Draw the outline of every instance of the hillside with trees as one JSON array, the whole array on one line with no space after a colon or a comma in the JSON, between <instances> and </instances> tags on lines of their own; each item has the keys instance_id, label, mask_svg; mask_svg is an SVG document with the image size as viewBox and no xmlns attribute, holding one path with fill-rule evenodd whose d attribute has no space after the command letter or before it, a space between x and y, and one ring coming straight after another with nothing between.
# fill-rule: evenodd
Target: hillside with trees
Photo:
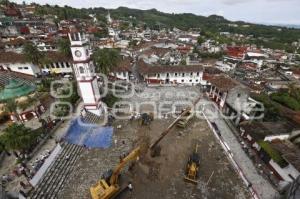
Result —
<instances>
[{"instance_id":1,"label":"hillside with trees","mask_svg":"<svg viewBox=\"0 0 300 199\"><path fill-rule=\"evenodd\" d=\"M177 14L173 13L164 13L155 9L145 10L133 9L124 7L120 7L116 9L110 9L109 12L114 19L118 19L129 22L134 26L139 26L148 27L152 29L173 28L175 27L182 30L187 30L193 28L193 29L205 31L213 35L219 35L219 32L229 32L235 34L251 35L252 39L246 42L275 49L284 49L291 52L297 50L291 46L291 43L300 40L300 29L275 26L271 26L247 23L241 21L233 22L228 20L221 16L213 15L207 17L188 13ZM46 15L56 15L60 20L65 19L75 19L73 18L90 19L89 14L95 14L100 23L106 24L105 17L109 10L101 7L97 8L85 8L79 9L66 6L62 7L55 5L56 6L44 5L37 5L36 14L41 16ZM231 24L236 24L233 26L229 25Z\"/></svg>"}]
</instances>

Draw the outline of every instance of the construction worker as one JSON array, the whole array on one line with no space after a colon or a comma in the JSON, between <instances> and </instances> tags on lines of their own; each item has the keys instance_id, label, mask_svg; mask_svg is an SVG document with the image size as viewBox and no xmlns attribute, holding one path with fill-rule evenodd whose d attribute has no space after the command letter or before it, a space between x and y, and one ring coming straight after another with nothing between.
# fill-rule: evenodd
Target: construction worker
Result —
<instances>
[{"instance_id":1,"label":"construction worker","mask_svg":"<svg viewBox=\"0 0 300 199\"><path fill-rule=\"evenodd\" d=\"M128 187L130 191L131 193L133 189L132 183L130 182L129 182Z\"/></svg>"}]
</instances>

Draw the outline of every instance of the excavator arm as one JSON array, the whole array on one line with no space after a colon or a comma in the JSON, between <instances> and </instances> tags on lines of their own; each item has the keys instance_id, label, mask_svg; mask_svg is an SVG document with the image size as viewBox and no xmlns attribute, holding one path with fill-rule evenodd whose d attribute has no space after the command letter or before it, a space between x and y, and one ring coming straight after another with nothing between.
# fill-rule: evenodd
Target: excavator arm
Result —
<instances>
[{"instance_id":1,"label":"excavator arm","mask_svg":"<svg viewBox=\"0 0 300 199\"><path fill-rule=\"evenodd\" d=\"M121 159L121 161L118 166L114 169L113 173L110 179L110 185L118 184L117 183L119 175L123 168L128 162L133 160L137 158L139 156L140 152L140 147L138 147L136 148L128 154L125 158Z\"/></svg>"}]
</instances>

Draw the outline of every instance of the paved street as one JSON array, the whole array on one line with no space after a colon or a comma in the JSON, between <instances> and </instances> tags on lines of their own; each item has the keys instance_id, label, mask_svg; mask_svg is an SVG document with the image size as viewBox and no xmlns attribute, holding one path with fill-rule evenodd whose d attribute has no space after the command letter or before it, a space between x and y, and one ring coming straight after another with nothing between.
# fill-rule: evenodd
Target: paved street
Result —
<instances>
[{"instance_id":1,"label":"paved street","mask_svg":"<svg viewBox=\"0 0 300 199\"><path fill-rule=\"evenodd\" d=\"M225 142L226 142L230 149L233 154L233 156L235 160L243 171L246 177L252 184L252 186L259 196L260 198L265 199L270 199L279 198L279 194L278 193L271 185L271 184L260 175L258 174L256 169L252 162L242 148L239 142L236 138L231 130L223 119L217 118L209 118L210 121L216 123L218 127ZM209 114L212 112L210 111L217 112L216 109L217 108L212 105L208 105L208 107L204 110L205 114Z\"/></svg>"}]
</instances>

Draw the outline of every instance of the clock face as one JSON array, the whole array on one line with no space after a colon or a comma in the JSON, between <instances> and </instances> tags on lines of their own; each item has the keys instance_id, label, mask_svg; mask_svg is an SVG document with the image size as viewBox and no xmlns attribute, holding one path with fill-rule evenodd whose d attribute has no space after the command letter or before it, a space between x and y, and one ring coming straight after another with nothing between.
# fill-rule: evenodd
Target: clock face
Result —
<instances>
[{"instance_id":1,"label":"clock face","mask_svg":"<svg viewBox=\"0 0 300 199\"><path fill-rule=\"evenodd\" d=\"M77 57L81 57L82 54L81 51L77 50L75 52L75 56Z\"/></svg>"}]
</instances>

